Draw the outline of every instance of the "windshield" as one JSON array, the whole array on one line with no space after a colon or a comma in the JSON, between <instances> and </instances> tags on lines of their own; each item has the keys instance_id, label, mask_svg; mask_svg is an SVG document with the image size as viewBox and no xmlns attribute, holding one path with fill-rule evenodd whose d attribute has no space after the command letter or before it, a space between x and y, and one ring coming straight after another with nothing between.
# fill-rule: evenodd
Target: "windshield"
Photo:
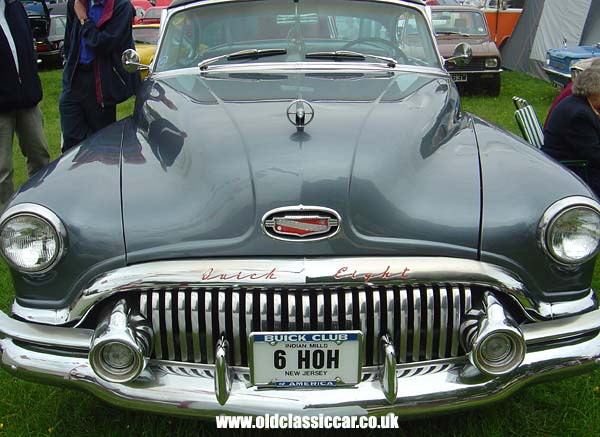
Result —
<instances>
[{"instance_id":1,"label":"windshield","mask_svg":"<svg viewBox=\"0 0 600 437\"><path fill-rule=\"evenodd\" d=\"M132 31L135 44L143 44L156 45L158 40L159 34L159 27L153 28L138 28L134 27Z\"/></svg>"},{"instance_id":2,"label":"windshield","mask_svg":"<svg viewBox=\"0 0 600 437\"><path fill-rule=\"evenodd\" d=\"M222 59L219 63L296 62L323 62L322 58L306 58L307 54L318 52L353 51L368 55L393 58L401 64L439 67L439 59L425 19L419 10L401 5L381 2L336 0L325 2L318 0L302 0L296 3L292 0L263 0L246 2L229 2L195 7L175 13L168 22L158 58L156 71L166 71L181 68L194 67L205 60L245 50L280 50L277 55L242 59ZM348 62L349 59L336 58L337 62ZM378 62L372 58L367 58L368 62Z\"/></svg>"},{"instance_id":3,"label":"windshield","mask_svg":"<svg viewBox=\"0 0 600 437\"><path fill-rule=\"evenodd\" d=\"M454 33L468 35L487 35L488 33L484 18L479 12L459 11L433 11L432 14L433 27L436 34L452 34Z\"/></svg>"}]
</instances>

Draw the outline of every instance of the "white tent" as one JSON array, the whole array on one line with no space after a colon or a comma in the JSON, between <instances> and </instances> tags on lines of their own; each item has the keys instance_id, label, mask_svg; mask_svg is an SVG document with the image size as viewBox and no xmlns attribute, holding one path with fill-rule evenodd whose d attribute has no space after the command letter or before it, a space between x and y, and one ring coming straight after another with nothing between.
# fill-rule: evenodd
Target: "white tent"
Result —
<instances>
[{"instance_id":1,"label":"white tent","mask_svg":"<svg viewBox=\"0 0 600 437\"><path fill-rule=\"evenodd\" d=\"M503 66L511 70L523 71L527 73L544 79L548 79L542 68L545 62L547 49L565 46L593 45L600 41L600 0L527 0L524 7L522 14L510 39L502 51Z\"/></svg>"}]
</instances>

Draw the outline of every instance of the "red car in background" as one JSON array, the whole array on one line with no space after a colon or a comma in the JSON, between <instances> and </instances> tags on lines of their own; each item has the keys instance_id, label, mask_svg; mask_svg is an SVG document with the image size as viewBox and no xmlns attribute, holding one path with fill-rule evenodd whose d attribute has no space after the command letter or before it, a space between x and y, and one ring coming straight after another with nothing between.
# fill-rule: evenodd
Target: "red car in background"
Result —
<instances>
[{"instance_id":1,"label":"red car in background","mask_svg":"<svg viewBox=\"0 0 600 437\"><path fill-rule=\"evenodd\" d=\"M141 19L145 13L147 9L151 8L154 5L147 0L130 0L135 10L135 14L133 22L133 24L138 24L140 18Z\"/></svg>"},{"instance_id":2,"label":"red car in background","mask_svg":"<svg viewBox=\"0 0 600 437\"><path fill-rule=\"evenodd\" d=\"M160 24L160 19L162 14L162 10L166 8L166 6L157 6L148 8L143 16L143 17L138 20L138 24Z\"/></svg>"},{"instance_id":3,"label":"red car in background","mask_svg":"<svg viewBox=\"0 0 600 437\"><path fill-rule=\"evenodd\" d=\"M134 17L133 24L151 24L160 22L160 10L159 12L157 21L141 21L144 16L148 10L154 7L159 7L163 8L169 6L172 0L130 0L135 9L136 13Z\"/></svg>"}]
</instances>

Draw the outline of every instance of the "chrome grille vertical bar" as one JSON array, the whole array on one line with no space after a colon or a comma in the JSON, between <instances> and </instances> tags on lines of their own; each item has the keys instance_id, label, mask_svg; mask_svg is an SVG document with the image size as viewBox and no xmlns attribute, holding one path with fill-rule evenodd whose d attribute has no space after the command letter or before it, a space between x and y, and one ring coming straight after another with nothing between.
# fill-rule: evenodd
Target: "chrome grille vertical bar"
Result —
<instances>
[{"instance_id":1,"label":"chrome grille vertical bar","mask_svg":"<svg viewBox=\"0 0 600 437\"><path fill-rule=\"evenodd\" d=\"M353 308L354 304L353 299L353 295L351 291L345 291L345 325L344 329L353 329Z\"/></svg>"},{"instance_id":2,"label":"chrome grille vertical bar","mask_svg":"<svg viewBox=\"0 0 600 437\"><path fill-rule=\"evenodd\" d=\"M289 292L287 296L288 303L287 308L288 306L288 317L289 331L293 331L298 329L296 321L296 297L294 292Z\"/></svg>"},{"instance_id":3,"label":"chrome grille vertical bar","mask_svg":"<svg viewBox=\"0 0 600 437\"><path fill-rule=\"evenodd\" d=\"M193 359L195 363L201 363L200 335L199 320L198 295L198 291L193 290L190 297L191 315L192 340L193 346Z\"/></svg>"},{"instance_id":4,"label":"chrome grille vertical bar","mask_svg":"<svg viewBox=\"0 0 600 437\"><path fill-rule=\"evenodd\" d=\"M282 328L282 312L281 295L281 291L278 290L273 293L274 309L273 307L274 319L274 327L275 331L280 331Z\"/></svg>"},{"instance_id":5,"label":"chrome grille vertical bar","mask_svg":"<svg viewBox=\"0 0 600 437\"><path fill-rule=\"evenodd\" d=\"M166 329L167 349L167 355L169 360L174 360L175 356L173 324L172 294L170 289L165 290L165 325Z\"/></svg>"},{"instance_id":6,"label":"chrome grille vertical bar","mask_svg":"<svg viewBox=\"0 0 600 437\"><path fill-rule=\"evenodd\" d=\"M461 316L460 291L458 287L454 286L452 289L452 329L451 352L451 356L454 357L458 355L459 345L459 335Z\"/></svg>"},{"instance_id":7,"label":"chrome grille vertical bar","mask_svg":"<svg viewBox=\"0 0 600 437\"><path fill-rule=\"evenodd\" d=\"M338 294L336 290L332 290L330 294L331 306L331 321L332 327L331 325L332 330L337 330L342 329L339 322L338 315Z\"/></svg>"},{"instance_id":8,"label":"chrome grille vertical bar","mask_svg":"<svg viewBox=\"0 0 600 437\"><path fill-rule=\"evenodd\" d=\"M161 340L162 338L160 326L160 320L161 312L159 299L160 295L159 292L154 291L156 292L152 292L152 323L154 334L155 343L154 347L155 353L156 358L163 359L162 343Z\"/></svg>"},{"instance_id":9,"label":"chrome grille vertical bar","mask_svg":"<svg viewBox=\"0 0 600 437\"><path fill-rule=\"evenodd\" d=\"M302 296L302 300L303 330L309 330L311 329L310 322L310 300L309 295L305 292L303 292Z\"/></svg>"},{"instance_id":10,"label":"chrome grille vertical bar","mask_svg":"<svg viewBox=\"0 0 600 437\"><path fill-rule=\"evenodd\" d=\"M446 358L447 328L448 330L448 289L444 286L440 286L440 308L439 313L440 321L439 344L439 354L438 358Z\"/></svg>"},{"instance_id":11,"label":"chrome grille vertical bar","mask_svg":"<svg viewBox=\"0 0 600 437\"><path fill-rule=\"evenodd\" d=\"M398 327L396 327L394 321L395 303L394 292L391 287L386 289L385 294L386 294L387 316L387 332L391 339L395 339L399 333Z\"/></svg>"},{"instance_id":12,"label":"chrome grille vertical bar","mask_svg":"<svg viewBox=\"0 0 600 437\"><path fill-rule=\"evenodd\" d=\"M400 329L400 348L398 358L401 363L407 363L408 343L408 292L406 288L401 288L400 291L399 307Z\"/></svg>"},{"instance_id":13,"label":"chrome grille vertical bar","mask_svg":"<svg viewBox=\"0 0 600 437\"><path fill-rule=\"evenodd\" d=\"M369 336L368 334L367 313L367 307L366 294L363 287L358 292L358 312L360 327L360 329L366 339L365 344L365 348L369 348L370 345L372 351L372 345L369 343L373 341L373 335ZM362 365L366 365L367 363L367 354L365 353ZM373 363L368 363L370 366Z\"/></svg>"},{"instance_id":14,"label":"chrome grille vertical bar","mask_svg":"<svg viewBox=\"0 0 600 437\"><path fill-rule=\"evenodd\" d=\"M320 330L324 330L325 328L325 309L324 294L323 290L319 290L317 296L317 329Z\"/></svg>"},{"instance_id":15,"label":"chrome grille vertical bar","mask_svg":"<svg viewBox=\"0 0 600 437\"><path fill-rule=\"evenodd\" d=\"M232 315L231 313L233 331L232 335L234 343L233 348L234 355L235 365L242 365L241 356L241 349L242 335L240 331L240 318L244 316L240 314L240 292L236 290L231 290L232 304ZM245 336L243 339L245 340Z\"/></svg>"},{"instance_id":16,"label":"chrome grille vertical bar","mask_svg":"<svg viewBox=\"0 0 600 437\"><path fill-rule=\"evenodd\" d=\"M381 311L380 294L379 290L376 288L372 290L373 308L373 364L379 363L379 351L380 341L379 339L382 334L381 319Z\"/></svg>"},{"instance_id":17,"label":"chrome grille vertical bar","mask_svg":"<svg viewBox=\"0 0 600 437\"><path fill-rule=\"evenodd\" d=\"M246 324L245 322L246 328L246 339L253 331L253 323L254 295L252 290L247 290L245 297L245 316Z\"/></svg>"},{"instance_id":18,"label":"chrome grille vertical bar","mask_svg":"<svg viewBox=\"0 0 600 437\"><path fill-rule=\"evenodd\" d=\"M221 288L218 293L218 303L217 307L218 315L218 332L213 332L213 335L220 339L221 335L226 333L226 315L227 311L226 306L226 296L224 291ZM225 335L226 339L228 337Z\"/></svg>"},{"instance_id":19,"label":"chrome grille vertical bar","mask_svg":"<svg viewBox=\"0 0 600 437\"><path fill-rule=\"evenodd\" d=\"M462 312L462 314L467 314L472 308L472 295L470 287L466 286L465 287L465 306Z\"/></svg>"},{"instance_id":20,"label":"chrome grille vertical bar","mask_svg":"<svg viewBox=\"0 0 600 437\"><path fill-rule=\"evenodd\" d=\"M226 317L231 316L227 314L227 305L225 302L225 293L223 288L220 288L217 294L217 300L216 304L217 312L217 330L213 332L215 347L221 337L227 338L227 322ZM217 351L215 348L215 364L217 359Z\"/></svg>"},{"instance_id":21,"label":"chrome grille vertical bar","mask_svg":"<svg viewBox=\"0 0 600 437\"><path fill-rule=\"evenodd\" d=\"M209 289L204 290L205 296L205 305L204 312L206 331L206 339L207 357L208 363L214 363L214 359L215 359L213 351L214 346L213 342L212 313L212 294Z\"/></svg>"},{"instance_id":22,"label":"chrome grille vertical bar","mask_svg":"<svg viewBox=\"0 0 600 437\"><path fill-rule=\"evenodd\" d=\"M148 296L146 292L142 292L140 295L140 314L143 318L148 319L147 302L148 304Z\"/></svg>"},{"instance_id":23,"label":"chrome grille vertical bar","mask_svg":"<svg viewBox=\"0 0 600 437\"><path fill-rule=\"evenodd\" d=\"M188 361L187 337L186 314L185 308L186 304L186 296L185 292L178 292L177 307L178 311L177 312L178 323L179 333L179 343L180 347L181 359L184 362Z\"/></svg>"},{"instance_id":24,"label":"chrome grille vertical bar","mask_svg":"<svg viewBox=\"0 0 600 437\"><path fill-rule=\"evenodd\" d=\"M434 325L435 308L434 303L434 292L432 287L428 286L426 290L427 308L426 344L425 357L426 360L431 360L433 355L433 347Z\"/></svg>"},{"instance_id":25,"label":"chrome grille vertical bar","mask_svg":"<svg viewBox=\"0 0 600 437\"><path fill-rule=\"evenodd\" d=\"M413 340L412 361L420 361L420 352L421 330L421 297L420 288L415 287L413 290L413 302L414 306L413 317L414 322L413 325Z\"/></svg>"},{"instance_id":26,"label":"chrome grille vertical bar","mask_svg":"<svg viewBox=\"0 0 600 437\"><path fill-rule=\"evenodd\" d=\"M259 297L260 303L259 302L260 314L260 321L261 331L268 331L268 309L267 294L264 290L259 293Z\"/></svg>"}]
</instances>

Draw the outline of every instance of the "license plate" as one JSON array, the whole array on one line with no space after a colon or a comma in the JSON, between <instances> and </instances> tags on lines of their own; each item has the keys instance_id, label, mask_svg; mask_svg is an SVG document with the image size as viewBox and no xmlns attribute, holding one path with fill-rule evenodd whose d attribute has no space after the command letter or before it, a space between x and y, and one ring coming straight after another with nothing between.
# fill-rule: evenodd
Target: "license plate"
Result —
<instances>
[{"instance_id":1,"label":"license plate","mask_svg":"<svg viewBox=\"0 0 600 437\"><path fill-rule=\"evenodd\" d=\"M321 332L309 331L307 332L268 332L252 333L249 338L251 355L250 360L251 384L264 387L294 388L321 387L334 387L342 385L354 385L360 381L361 369L362 333L358 331L327 331Z\"/></svg>"},{"instance_id":2,"label":"license plate","mask_svg":"<svg viewBox=\"0 0 600 437\"><path fill-rule=\"evenodd\" d=\"M466 74L451 74L451 77L454 82L467 82L468 78Z\"/></svg>"}]
</instances>

